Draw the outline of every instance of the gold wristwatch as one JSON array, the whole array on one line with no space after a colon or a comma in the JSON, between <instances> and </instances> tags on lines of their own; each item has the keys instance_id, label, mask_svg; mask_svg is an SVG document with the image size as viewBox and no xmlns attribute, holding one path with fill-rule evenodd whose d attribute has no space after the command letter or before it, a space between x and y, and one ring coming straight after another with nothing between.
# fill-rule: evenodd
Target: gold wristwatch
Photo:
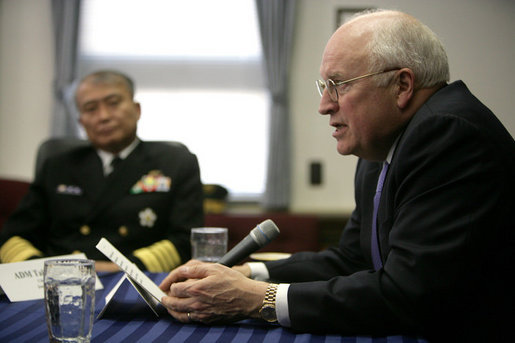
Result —
<instances>
[{"instance_id":1,"label":"gold wristwatch","mask_svg":"<svg viewBox=\"0 0 515 343\"><path fill-rule=\"evenodd\" d=\"M265 293L265 297L263 303L259 312L262 318L266 321L272 323L277 322L276 305L276 297L278 286L278 284L270 283L267 288Z\"/></svg>"}]
</instances>

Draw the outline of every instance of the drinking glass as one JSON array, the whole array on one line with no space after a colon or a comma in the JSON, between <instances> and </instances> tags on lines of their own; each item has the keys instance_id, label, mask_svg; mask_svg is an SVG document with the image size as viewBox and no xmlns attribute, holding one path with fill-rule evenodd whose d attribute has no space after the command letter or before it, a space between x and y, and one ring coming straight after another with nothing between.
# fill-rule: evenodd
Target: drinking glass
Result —
<instances>
[{"instance_id":1,"label":"drinking glass","mask_svg":"<svg viewBox=\"0 0 515 343\"><path fill-rule=\"evenodd\" d=\"M81 259L56 259L44 261L44 293L47 323L50 342L75 342L86 343L90 342L94 319L95 289L95 265L93 260Z\"/></svg>"},{"instance_id":2,"label":"drinking glass","mask_svg":"<svg viewBox=\"0 0 515 343\"><path fill-rule=\"evenodd\" d=\"M201 228L193 228L191 231L191 238L192 258L195 259L207 262L217 262L227 252L228 232L227 228L213 227L205 227Z\"/></svg>"}]
</instances>

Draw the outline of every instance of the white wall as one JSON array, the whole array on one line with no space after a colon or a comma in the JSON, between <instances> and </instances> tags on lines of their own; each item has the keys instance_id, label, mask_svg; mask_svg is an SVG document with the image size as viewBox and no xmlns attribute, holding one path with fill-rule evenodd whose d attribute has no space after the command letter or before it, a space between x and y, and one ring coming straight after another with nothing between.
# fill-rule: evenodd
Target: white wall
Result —
<instances>
[{"instance_id":1,"label":"white wall","mask_svg":"<svg viewBox=\"0 0 515 343\"><path fill-rule=\"evenodd\" d=\"M41 141L49 135L49 131L52 103L53 46L51 38L52 32L50 13L50 0L0 0L0 176L28 180L32 179L36 148Z\"/></svg>"},{"instance_id":2,"label":"white wall","mask_svg":"<svg viewBox=\"0 0 515 343\"><path fill-rule=\"evenodd\" d=\"M319 97L315 89L314 80L319 78L319 64L325 43L335 28L336 12L339 7L363 7L361 0L298 0L298 17L291 75L292 130L293 134L292 210L296 212L333 213L349 212L354 205L352 183L356 158L338 156L327 118L317 114ZM52 106L53 45L50 6L50 0L0 0L0 176L32 180L35 153L39 143L50 134L49 128ZM430 1L400 0L369 0L366 4L371 6L399 9L412 14L422 20L439 35L447 49L451 68L451 80L463 79L477 96L494 111L511 133L515 136L515 117L513 113L515 102L513 94L515 79L513 63L515 59L514 32L515 2L510 0L434 0ZM308 173L310 161L323 162L324 182L321 186L310 186Z\"/></svg>"}]
</instances>

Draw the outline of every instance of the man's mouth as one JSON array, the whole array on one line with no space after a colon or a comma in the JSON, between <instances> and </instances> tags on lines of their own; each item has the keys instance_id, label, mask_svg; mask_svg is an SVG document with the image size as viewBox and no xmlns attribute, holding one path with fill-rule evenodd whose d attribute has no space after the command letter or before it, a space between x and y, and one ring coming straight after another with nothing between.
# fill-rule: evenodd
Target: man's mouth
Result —
<instances>
[{"instance_id":1,"label":"man's mouth","mask_svg":"<svg viewBox=\"0 0 515 343\"><path fill-rule=\"evenodd\" d=\"M339 123L335 123L330 125L335 128L332 135L333 137L337 138L342 135L347 126L343 124Z\"/></svg>"},{"instance_id":2,"label":"man's mouth","mask_svg":"<svg viewBox=\"0 0 515 343\"><path fill-rule=\"evenodd\" d=\"M114 128L110 127L105 127L100 129L96 132L99 134L103 135L107 135L111 134L114 130Z\"/></svg>"}]
</instances>

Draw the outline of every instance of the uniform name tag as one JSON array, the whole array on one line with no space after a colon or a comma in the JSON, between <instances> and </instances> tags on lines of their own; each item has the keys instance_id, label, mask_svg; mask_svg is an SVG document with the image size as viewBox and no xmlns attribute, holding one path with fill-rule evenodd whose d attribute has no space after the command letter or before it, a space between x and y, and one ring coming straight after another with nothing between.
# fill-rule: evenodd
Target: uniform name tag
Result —
<instances>
[{"instance_id":1,"label":"uniform name tag","mask_svg":"<svg viewBox=\"0 0 515 343\"><path fill-rule=\"evenodd\" d=\"M73 195L77 196L82 195L82 190L79 186L73 185L67 185L61 184L57 186L56 191L59 194Z\"/></svg>"}]
</instances>

